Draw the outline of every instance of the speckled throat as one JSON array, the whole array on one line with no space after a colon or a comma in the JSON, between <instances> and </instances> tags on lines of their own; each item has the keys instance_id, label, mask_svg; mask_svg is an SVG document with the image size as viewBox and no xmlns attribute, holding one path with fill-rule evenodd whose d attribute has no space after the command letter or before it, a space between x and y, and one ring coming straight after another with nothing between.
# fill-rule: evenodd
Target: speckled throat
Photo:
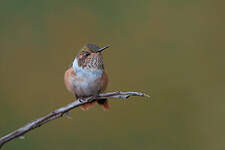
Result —
<instances>
[{"instance_id":1,"label":"speckled throat","mask_svg":"<svg viewBox=\"0 0 225 150\"><path fill-rule=\"evenodd\" d=\"M87 58L83 57L80 58L80 57L77 58L78 62L78 65L83 68L88 69L99 69L104 70L103 57L100 53L99 54L91 55L92 56Z\"/></svg>"}]
</instances>

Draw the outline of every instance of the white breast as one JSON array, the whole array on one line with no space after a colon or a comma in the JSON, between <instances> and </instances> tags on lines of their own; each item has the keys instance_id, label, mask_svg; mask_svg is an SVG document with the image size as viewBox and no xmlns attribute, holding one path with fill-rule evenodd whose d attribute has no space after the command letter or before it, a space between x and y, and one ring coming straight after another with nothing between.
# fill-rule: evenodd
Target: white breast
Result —
<instances>
[{"instance_id":1,"label":"white breast","mask_svg":"<svg viewBox=\"0 0 225 150\"><path fill-rule=\"evenodd\" d=\"M87 96L97 94L98 90L99 92L100 84L97 82L95 81L100 78L101 78L102 74L103 74L103 70L97 69L89 69L83 68L78 65L78 61L75 57L75 59L73 63L73 69L75 70L76 76L80 80L74 79L73 83L75 87L76 91L75 91L78 96Z\"/></svg>"}]
</instances>

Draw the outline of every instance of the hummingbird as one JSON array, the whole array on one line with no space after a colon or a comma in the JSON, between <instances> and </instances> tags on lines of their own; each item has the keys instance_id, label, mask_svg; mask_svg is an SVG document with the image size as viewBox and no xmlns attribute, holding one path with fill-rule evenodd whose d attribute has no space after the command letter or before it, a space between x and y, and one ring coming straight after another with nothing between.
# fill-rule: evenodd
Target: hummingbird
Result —
<instances>
[{"instance_id":1,"label":"hummingbird","mask_svg":"<svg viewBox=\"0 0 225 150\"><path fill-rule=\"evenodd\" d=\"M78 53L73 62L65 72L64 77L64 82L66 87L68 91L72 93L74 97L79 98L84 98L92 96L96 96L100 93L104 92L106 90L108 83L108 76L104 69L103 58L102 52L106 49L110 47L111 46L106 46L102 48L94 44L85 44ZM109 109L109 104L107 100L108 99L103 99L99 100L96 100L92 102L81 105L82 110L86 110L88 109L96 104L98 104L104 108L105 110Z\"/></svg>"}]
</instances>

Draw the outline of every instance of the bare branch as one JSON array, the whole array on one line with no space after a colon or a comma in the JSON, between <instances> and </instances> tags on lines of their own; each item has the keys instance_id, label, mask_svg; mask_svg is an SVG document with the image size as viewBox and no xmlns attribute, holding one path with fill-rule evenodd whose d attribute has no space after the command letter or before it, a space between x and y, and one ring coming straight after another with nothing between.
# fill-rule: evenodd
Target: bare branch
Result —
<instances>
[{"instance_id":1,"label":"bare branch","mask_svg":"<svg viewBox=\"0 0 225 150\"><path fill-rule=\"evenodd\" d=\"M7 135L0 138L0 148L6 143L18 137L20 137L31 130L41 126L46 123L52 120L54 120L61 117L68 112L73 109L79 106L93 101L97 99L113 98L122 99L126 99L130 97L131 96L140 96L151 97L148 95L143 93L137 92L112 92L108 93L102 93L97 96L93 97L83 98L85 99L79 99L73 102L50 113L42 117L37 119L18 129L12 132Z\"/></svg>"}]
</instances>

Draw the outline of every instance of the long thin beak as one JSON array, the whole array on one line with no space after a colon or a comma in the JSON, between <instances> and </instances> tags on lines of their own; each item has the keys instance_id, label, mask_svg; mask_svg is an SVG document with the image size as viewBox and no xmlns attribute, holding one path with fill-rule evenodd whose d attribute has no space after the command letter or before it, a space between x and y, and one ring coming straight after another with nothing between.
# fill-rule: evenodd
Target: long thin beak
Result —
<instances>
[{"instance_id":1,"label":"long thin beak","mask_svg":"<svg viewBox=\"0 0 225 150\"><path fill-rule=\"evenodd\" d=\"M106 49L110 47L110 45L106 46L97 50L97 52L101 52Z\"/></svg>"}]
</instances>

